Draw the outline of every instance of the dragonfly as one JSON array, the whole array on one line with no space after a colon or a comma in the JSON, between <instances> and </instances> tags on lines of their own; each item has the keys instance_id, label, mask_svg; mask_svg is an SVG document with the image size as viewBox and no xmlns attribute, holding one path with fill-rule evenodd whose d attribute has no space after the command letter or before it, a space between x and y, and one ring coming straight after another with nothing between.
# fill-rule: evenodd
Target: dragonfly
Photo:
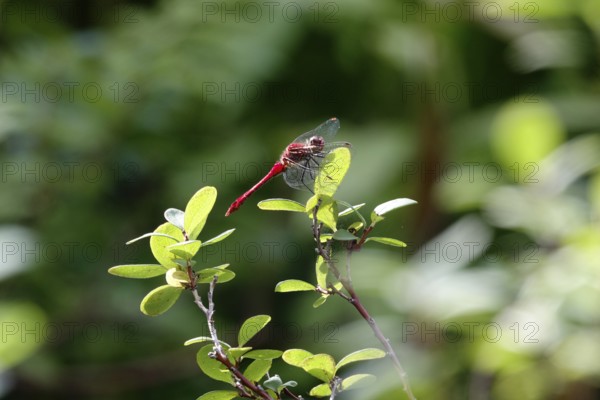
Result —
<instances>
[{"instance_id":1,"label":"dragonfly","mask_svg":"<svg viewBox=\"0 0 600 400\"><path fill-rule=\"evenodd\" d=\"M330 142L339 129L340 125L338 118L331 118L312 130L302 134L286 147L279 159L262 179L232 203L225 214L227 216L234 212L256 191L271 179L282 174L286 183L294 189L313 191L314 182L318 175L323 161L330 152L337 148L343 147L350 148L351 144L347 142Z\"/></svg>"}]
</instances>

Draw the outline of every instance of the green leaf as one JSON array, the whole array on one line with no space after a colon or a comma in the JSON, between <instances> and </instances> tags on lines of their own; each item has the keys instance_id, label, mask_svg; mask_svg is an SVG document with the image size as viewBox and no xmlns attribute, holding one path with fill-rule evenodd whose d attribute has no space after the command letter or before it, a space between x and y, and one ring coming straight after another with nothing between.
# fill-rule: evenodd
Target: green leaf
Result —
<instances>
[{"instance_id":1,"label":"green leaf","mask_svg":"<svg viewBox=\"0 0 600 400\"><path fill-rule=\"evenodd\" d=\"M233 359L238 360L245 354L252 350L252 347L233 347L228 350L228 353Z\"/></svg>"},{"instance_id":2,"label":"green leaf","mask_svg":"<svg viewBox=\"0 0 600 400\"><path fill-rule=\"evenodd\" d=\"M331 390L328 383L324 383L318 385L314 387L310 390L309 395L316 397L326 397L331 395Z\"/></svg>"},{"instance_id":3,"label":"green leaf","mask_svg":"<svg viewBox=\"0 0 600 400\"><path fill-rule=\"evenodd\" d=\"M176 268L170 268L165 275L165 278L168 285L173 287L184 288L189 282L189 277L187 273Z\"/></svg>"},{"instance_id":4,"label":"green leaf","mask_svg":"<svg viewBox=\"0 0 600 400\"><path fill-rule=\"evenodd\" d=\"M198 283L211 283L214 276L218 276L217 283L224 283L229 281L235 278L235 273L231 271L225 269L217 268L208 268L198 271Z\"/></svg>"},{"instance_id":5,"label":"green leaf","mask_svg":"<svg viewBox=\"0 0 600 400\"><path fill-rule=\"evenodd\" d=\"M234 399L238 397L238 392L234 391L228 391L220 390L218 391L212 391L205 394L196 399L199 400L230 400Z\"/></svg>"},{"instance_id":6,"label":"green leaf","mask_svg":"<svg viewBox=\"0 0 600 400\"><path fill-rule=\"evenodd\" d=\"M313 356L313 354L305 350L301 349L290 349L283 352L282 358L287 364L298 367L301 367L301 363L307 358Z\"/></svg>"},{"instance_id":7,"label":"green leaf","mask_svg":"<svg viewBox=\"0 0 600 400\"><path fill-rule=\"evenodd\" d=\"M317 283L320 288L325 289L327 288L327 277L329 270L329 269L322 256L318 256L317 259L315 267L316 277Z\"/></svg>"},{"instance_id":8,"label":"green leaf","mask_svg":"<svg viewBox=\"0 0 600 400\"><path fill-rule=\"evenodd\" d=\"M185 213L184 226L190 240L196 239L202 230L206 222L207 218L215 203L217 195L217 190L213 187L208 186L201 189L194 194L186 206Z\"/></svg>"},{"instance_id":9,"label":"green leaf","mask_svg":"<svg viewBox=\"0 0 600 400\"><path fill-rule=\"evenodd\" d=\"M365 240L365 242L367 242L372 241L392 246L399 247L405 247L408 245L407 244L399 240L393 238L381 237L370 237Z\"/></svg>"},{"instance_id":10,"label":"green leaf","mask_svg":"<svg viewBox=\"0 0 600 400\"><path fill-rule=\"evenodd\" d=\"M367 386L373 384L376 380L376 376L369 374L356 374L343 379L341 386L341 391L347 390L356 389Z\"/></svg>"},{"instance_id":11,"label":"green leaf","mask_svg":"<svg viewBox=\"0 0 600 400\"><path fill-rule=\"evenodd\" d=\"M194 257L200 248L202 244L202 242L198 240L189 240L182 242L178 243L167 246L166 249L177 256L188 260Z\"/></svg>"},{"instance_id":12,"label":"green leaf","mask_svg":"<svg viewBox=\"0 0 600 400\"><path fill-rule=\"evenodd\" d=\"M375 208L371 214L372 225L384 219L383 215L393 210L413 204L417 204L418 203L414 200L406 198L397 198L378 205Z\"/></svg>"},{"instance_id":13,"label":"green leaf","mask_svg":"<svg viewBox=\"0 0 600 400\"><path fill-rule=\"evenodd\" d=\"M338 217L340 217L345 216L357 211L359 209L363 207L366 203L360 203L360 204L349 207L338 213Z\"/></svg>"},{"instance_id":14,"label":"green leaf","mask_svg":"<svg viewBox=\"0 0 600 400\"><path fill-rule=\"evenodd\" d=\"M188 341L184 342L184 346L187 346L193 344L208 342L211 342L212 344L212 338L208 336L200 336L187 340Z\"/></svg>"},{"instance_id":15,"label":"green leaf","mask_svg":"<svg viewBox=\"0 0 600 400\"><path fill-rule=\"evenodd\" d=\"M313 308L317 308L324 304L327 300L329 296L328 294L323 294L312 304Z\"/></svg>"},{"instance_id":16,"label":"green leaf","mask_svg":"<svg viewBox=\"0 0 600 400\"><path fill-rule=\"evenodd\" d=\"M215 359L208 355L213 352L213 344L208 344L200 349L197 354L196 359L197 363L202 371L208 376L212 379L228 383L232 385L234 384L231 374L224 365Z\"/></svg>"},{"instance_id":17,"label":"green leaf","mask_svg":"<svg viewBox=\"0 0 600 400\"><path fill-rule=\"evenodd\" d=\"M243 346L253 337L261 330L271 321L271 317L268 315L257 315L247 319L242 325L238 334L238 345Z\"/></svg>"},{"instance_id":18,"label":"green leaf","mask_svg":"<svg viewBox=\"0 0 600 400\"><path fill-rule=\"evenodd\" d=\"M264 382L264 386L277 392L279 392L279 389L283 386L283 382L279 376L279 375L275 374Z\"/></svg>"},{"instance_id":19,"label":"green leaf","mask_svg":"<svg viewBox=\"0 0 600 400\"><path fill-rule=\"evenodd\" d=\"M359 221L353 223L349 226L348 226L347 230L351 233L360 231L364 226L365 225L361 222L357 222Z\"/></svg>"},{"instance_id":20,"label":"green leaf","mask_svg":"<svg viewBox=\"0 0 600 400\"><path fill-rule=\"evenodd\" d=\"M354 235L348 231L344 229L340 229L336 231L335 231L332 237L334 240L343 241L351 241L358 240L358 238Z\"/></svg>"},{"instance_id":21,"label":"green leaf","mask_svg":"<svg viewBox=\"0 0 600 400\"><path fill-rule=\"evenodd\" d=\"M219 242L223 240L233 233L235 230L235 228L226 231L204 242L203 242L201 247L205 247Z\"/></svg>"},{"instance_id":22,"label":"green leaf","mask_svg":"<svg viewBox=\"0 0 600 400\"><path fill-rule=\"evenodd\" d=\"M313 215L313 211L317 204L319 200L321 201L319 207L317 214L317 220L325 224L326 226L335 231L336 230L337 218L338 214L337 209L337 204L332 197L324 195L316 195L307 200L306 211L308 216L312 221Z\"/></svg>"},{"instance_id":23,"label":"green leaf","mask_svg":"<svg viewBox=\"0 0 600 400\"><path fill-rule=\"evenodd\" d=\"M312 291L317 290L315 286L307 282L301 280L292 279L288 280L282 281L277 284L275 288L275 292L286 292L307 291Z\"/></svg>"},{"instance_id":24,"label":"green leaf","mask_svg":"<svg viewBox=\"0 0 600 400\"><path fill-rule=\"evenodd\" d=\"M43 309L35 303L26 301L15 301L4 299L0 303L0 324L1 328L0 353L0 367L3 371L22 362L33 355L40 347L49 344L46 342L54 340L59 337L55 335L60 326L53 322L48 325L47 317ZM51 325L57 326L53 329ZM7 293L6 288L4 293Z\"/></svg>"},{"instance_id":25,"label":"green leaf","mask_svg":"<svg viewBox=\"0 0 600 400\"><path fill-rule=\"evenodd\" d=\"M369 360L383 358L386 354L383 350L375 348L369 348L365 349L362 349L347 355L338 362L335 368L336 372L342 367L348 364L359 361Z\"/></svg>"},{"instance_id":26,"label":"green leaf","mask_svg":"<svg viewBox=\"0 0 600 400\"><path fill-rule=\"evenodd\" d=\"M140 305L140 310L145 314L151 316L157 316L167 311L172 306L173 306L181 294L183 290L182 288L173 287L168 285L164 285L154 289L145 296Z\"/></svg>"},{"instance_id":27,"label":"green leaf","mask_svg":"<svg viewBox=\"0 0 600 400\"><path fill-rule=\"evenodd\" d=\"M258 208L262 210L276 211L305 212L305 207L301 204L297 202L287 199L283 199L278 198L274 199L269 199L258 202Z\"/></svg>"},{"instance_id":28,"label":"green leaf","mask_svg":"<svg viewBox=\"0 0 600 400\"><path fill-rule=\"evenodd\" d=\"M128 278L143 279L150 278L162 275L166 273L167 269L163 266L159 264L139 264L137 265L121 265L112 267L107 271L113 275Z\"/></svg>"},{"instance_id":29,"label":"green leaf","mask_svg":"<svg viewBox=\"0 0 600 400\"><path fill-rule=\"evenodd\" d=\"M168 221L156 228L155 233L166 234L158 236L153 235L150 239L150 248L155 258L159 263L167 268L167 269L175 267L178 265L175 261L176 256L166 248L174 243L173 238L178 242L184 241L183 234L179 229L170 223Z\"/></svg>"},{"instance_id":30,"label":"green leaf","mask_svg":"<svg viewBox=\"0 0 600 400\"><path fill-rule=\"evenodd\" d=\"M324 382L328 382L334 377L335 373L335 361L331 355L325 354L317 354L304 359L300 364L300 367L308 373Z\"/></svg>"},{"instance_id":31,"label":"green leaf","mask_svg":"<svg viewBox=\"0 0 600 400\"><path fill-rule=\"evenodd\" d=\"M174 208L170 208L165 211L164 216L167 222L169 222L175 226L179 229L183 231L184 229L184 212L178 209Z\"/></svg>"},{"instance_id":32,"label":"green leaf","mask_svg":"<svg viewBox=\"0 0 600 400\"><path fill-rule=\"evenodd\" d=\"M350 165L351 154L348 148L344 147L340 147L330 152L325 158L319 171L319 173L315 180L314 189L314 193L317 195L333 196L344 177Z\"/></svg>"},{"instance_id":33,"label":"green leaf","mask_svg":"<svg viewBox=\"0 0 600 400\"><path fill-rule=\"evenodd\" d=\"M254 382L258 382L264 377L271 367L273 361L269 360L257 359L250 363L243 373L250 381Z\"/></svg>"},{"instance_id":34,"label":"green leaf","mask_svg":"<svg viewBox=\"0 0 600 400\"><path fill-rule=\"evenodd\" d=\"M158 236L160 236L171 239L175 242L176 242L180 241L175 237L162 233L150 232L152 233L147 233L129 241L125 243L127 245L131 244L140 240L147 237Z\"/></svg>"},{"instance_id":35,"label":"green leaf","mask_svg":"<svg viewBox=\"0 0 600 400\"><path fill-rule=\"evenodd\" d=\"M281 357L283 352L279 350L269 349L261 349L255 350L249 352L244 355L244 358L250 359L265 360L269 360Z\"/></svg>"}]
</instances>

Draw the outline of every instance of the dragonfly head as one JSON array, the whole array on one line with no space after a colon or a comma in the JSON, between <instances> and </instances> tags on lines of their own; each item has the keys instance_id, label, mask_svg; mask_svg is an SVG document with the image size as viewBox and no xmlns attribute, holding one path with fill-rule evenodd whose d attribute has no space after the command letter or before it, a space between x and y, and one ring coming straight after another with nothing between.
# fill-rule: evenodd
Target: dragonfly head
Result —
<instances>
[{"instance_id":1,"label":"dragonfly head","mask_svg":"<svg viewBox=\"0 0 600 400\"><path fill-rule=\"evenodd\" d=\"M309 141L310 146L312 146L318 149L322 149L323 148L325 144L325 140L320 136L312 136Z\"/></svg>"}]
</instances>

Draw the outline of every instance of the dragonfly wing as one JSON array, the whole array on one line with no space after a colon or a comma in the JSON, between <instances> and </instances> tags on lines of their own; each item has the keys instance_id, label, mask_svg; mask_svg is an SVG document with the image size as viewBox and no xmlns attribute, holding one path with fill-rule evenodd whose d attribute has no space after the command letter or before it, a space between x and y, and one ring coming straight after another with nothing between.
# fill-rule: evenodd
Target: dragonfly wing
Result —
<instances>
[{"instance_id":1,"label":"dragonfly wing","mask_svg":"<svg viewBox=\"0 0 600 400\"><path fill-rule=\"evenodd\" d=\"M313 192L314 182L319 172L319 164L315 162L315 157L311 158L308 158L299 162L294 162L287 167L283 175L286 183L292 188L300 190L307 190Z\"/></svg>"},{"instance_id":2,"label":"dragonfly wing","mask_svg":"<svg viewBox=\"0 0 600 400\"><path fill-rule=\"evenodd\" d=\"M316 136L322 136L326 142L330 142L340 128L340 124L338 118L331 118L312 130L304 133L296 138L294 141L296 143L305 143L309 141L311 137Z\"/></svg>"}]
</instances>

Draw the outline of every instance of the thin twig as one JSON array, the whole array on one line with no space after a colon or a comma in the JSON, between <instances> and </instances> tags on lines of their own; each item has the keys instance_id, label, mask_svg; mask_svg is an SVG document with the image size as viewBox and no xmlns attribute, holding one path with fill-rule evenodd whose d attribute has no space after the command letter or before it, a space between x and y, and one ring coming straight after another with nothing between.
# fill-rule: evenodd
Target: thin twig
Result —
<instances>
[{"instance_id":1,"label":"thin twig","mask_svg":"<svg viewBox=\"0 0 600 400\"><path fill-rule=\"evenodd\" d=\"M322 257L337 280L341 282L348 295L344 295L333 287L332 292L339 295L350 303L354 307L370 326L374 334L384 347L387 354L391 359L394 366L399 376L405 392L410 400L416 400L409 383L408 376L403 367L388 338L387 339L378 325L361 302L349 278L349 271L350 267L347 263L348 274L347 278L343 277L335 264L331 259L329 252L325 250L321 242L321 236L320 238L322 224L318 224L317 217L317 212L321 202L318 202L313 212L313 232L317 246L317 253ZM357 244L359 249L364 242L373 227L369 226L364 232Z\"/></svg>"},{"instance_id":2,"label":"thin twig","mask_svg":"<svg viewBox=\"0 0 600 400\"><path fill-rule=\"evenodd\" d=\"M194 301L206 317L209 331L214 347L214 358L225 366L234 377L240 396L248 398L256 398L248 392L246 388L260 397L265 400L274 400L266 391L252 382L241 373L231 362L224 353L222 349L221 343L218 338L214 317L215 308L213 299L214 291L218 279L215 275L209 285L209 289L207 295L208 307L204 305L198 292L196 284L197 279L195 277L190 283L190 289L194 297Z\"/></svg>"}]
</instances>

